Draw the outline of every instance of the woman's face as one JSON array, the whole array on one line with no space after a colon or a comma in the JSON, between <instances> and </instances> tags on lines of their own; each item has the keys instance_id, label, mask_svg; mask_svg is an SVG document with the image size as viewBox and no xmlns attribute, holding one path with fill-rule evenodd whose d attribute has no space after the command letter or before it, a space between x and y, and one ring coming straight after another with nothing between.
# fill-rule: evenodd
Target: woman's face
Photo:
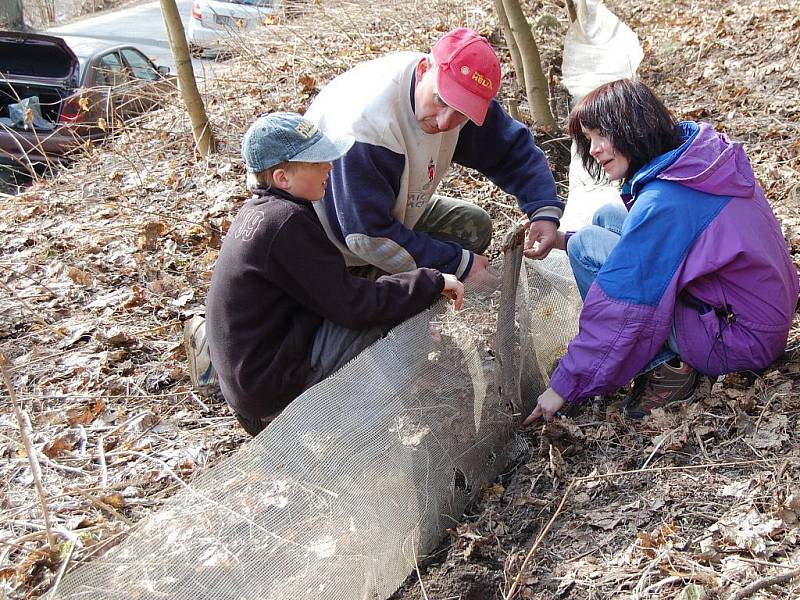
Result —
<instances>
[{"instance_id":1,"label":"woman's face","mask_svg":"<svg viewBox=\"0 0 800 600\"><path fill-rule=\"evenodd\" d=\"M625 156L616 150L610 139L599 130L582 127L582 131L589 143L589 153L594 159L603 169L610 180L614 181L622 179L627 174L630 164L630 160Z\"/></svg>"}]
</instances>

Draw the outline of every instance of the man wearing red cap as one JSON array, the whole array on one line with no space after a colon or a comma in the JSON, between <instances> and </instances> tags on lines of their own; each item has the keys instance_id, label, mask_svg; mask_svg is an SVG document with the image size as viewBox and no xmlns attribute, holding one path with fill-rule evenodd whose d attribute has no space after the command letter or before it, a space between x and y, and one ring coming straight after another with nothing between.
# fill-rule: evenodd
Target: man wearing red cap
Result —
<instances>
[{"instance_id":1,"label":"man wearing red cap","mask_svg":"<svg viewBox=\"0 0 800 600\"><path fill-rule=\"evenodd\" d=\"M446 33L434 46L430 55L405 51L360 64L325 86L305 115L327 133L354 135L356 142L349 152L334 164L324 201L314 205L327 233L342 252L349 266L372 265L385 272L396 273L424 266L455 274L463 282L477 285L492 281L485 252L492 238L491 216L475 204L433 194L452 162L478 170L507 193L516 196L520 209L531 219L526 256L543 258L553 246L563 205L556 197L554 180L542 151L536 145L529 129L509 116L495 99L501 80L500 63L488 42L471 29L461 28Z\"/></svg>"}]
</instances>

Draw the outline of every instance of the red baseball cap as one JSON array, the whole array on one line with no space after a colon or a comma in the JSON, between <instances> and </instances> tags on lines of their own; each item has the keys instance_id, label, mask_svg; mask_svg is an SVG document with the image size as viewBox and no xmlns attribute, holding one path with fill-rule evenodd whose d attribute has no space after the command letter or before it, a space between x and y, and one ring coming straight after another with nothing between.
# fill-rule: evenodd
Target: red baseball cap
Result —
<instances>
[{"instance_id":1,"label":"red baseball cap","mask_svg":"<svg viewBox=\"0 0 800 600\"><path fill-rule=\"evenodd\" d=\"M494 51L486 39L470 28L459 28L446 33L433 47L432 54L438 69L437 82L438 92L443 101L453 108L464 114L477 125L483 125L490 102L499 90L501 78L500 63Z\"/></svg>"}]
</instances>

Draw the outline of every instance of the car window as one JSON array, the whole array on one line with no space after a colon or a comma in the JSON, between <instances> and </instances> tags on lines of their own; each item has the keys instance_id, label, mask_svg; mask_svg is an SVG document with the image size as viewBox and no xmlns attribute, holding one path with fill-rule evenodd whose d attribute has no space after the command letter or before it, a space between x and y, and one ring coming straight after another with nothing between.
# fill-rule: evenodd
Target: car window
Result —
<instances>
[{"instance_id":1,"label":"car window","mask_svg":"<svg viewBox=\"0 0 800 600\"><path fill-rule=\"evenodd\" d=\"M126 81L124 66L119 56L116 52L111 52L100 57L95 67L95 85L102 85L115 86L120 85Z\"/></svg>"},{"instance_id":2,"label":"car window","mask_svg":"<svg viewBox=\"0 0 800 600\"><path fill-rule=\"evenodd\" d=\"M151 80L155 80L159 79L160 75L154 68L151 62L143 54L136 50L131 48L122 48L121 52L125 61L130 69L133 76L138 79Z\"/></svg>"}]
</instances>

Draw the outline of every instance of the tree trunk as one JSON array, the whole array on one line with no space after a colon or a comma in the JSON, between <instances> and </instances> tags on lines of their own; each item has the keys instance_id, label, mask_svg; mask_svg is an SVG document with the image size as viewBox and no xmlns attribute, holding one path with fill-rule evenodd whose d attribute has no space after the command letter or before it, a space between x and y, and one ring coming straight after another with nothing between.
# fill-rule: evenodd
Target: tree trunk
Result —
<instances>
[{"instance_id":1,"label":"tree trunk","mask_svg":"<svg viewBox=\"0 0 800 600\"><path fill-rule=\"evenodd\" d=\"M56 15L55 4L53 0L45 0L42 5L43 14L45 21L48 25L56 22Z\"/></svg>"},{"instance_id":2,"label":"tree trunk","mask_svg":"<svg viewBox=\"0 0 800 600\"><path fill-rule=\"evenodd\" d=\"M525 80L524 69L524 64L508 20L502 0L493 0L499 23L510 52L512 58L512 62L516 76L516 80L524 85Z\"/></svg>"},{"instance_id":3,"label":"tree trunk","mask_svg":"<svg viewBox=\"0 0 800 600\"><path fill-rule=\"evenodd\" d=\"M197 150L201 156L206 157L215 151L215 142L206 111L195 80L190 54L184 30L176 4L174 0L160 0L161 8L171 49L176 65L179 87L185 105L189 115Z\"/></svg>"},{"instance_id":4,"label":"tree trunk","mask_svg":"<svg viewBox=\"0 0 800 600\"><path fill-rule=\"evenodd\" d=\"M547 131L552 132L556 130L556 123L550 108L548 96L548 85L542 69L540 55L529 24L521 7L519 0L502 0L512 33L518 47L524 63L524 75L526 92L533 117L536 124Z\"/></svg>"},{"instance_id":5,"label":"tree trunk","mask_svg":"<svg viewBox=\"0 0 800 600\"><path fill-rule=\"evenodd\" d=\"M566 4L571 24L577 20L577 14L575 5L573 0L566 0Z\"/></svg>"},{"instance_id":6,"label":"tree trunk","mask_svg":"<svg viewBox=\"0 0 800 600\"><path fill-rule=\"evenodd\" d=\"M26 31L27 27L24 21L22 5L22 0L0 0L0 27L16 31Z\"/></svg>"}]
</instances>

